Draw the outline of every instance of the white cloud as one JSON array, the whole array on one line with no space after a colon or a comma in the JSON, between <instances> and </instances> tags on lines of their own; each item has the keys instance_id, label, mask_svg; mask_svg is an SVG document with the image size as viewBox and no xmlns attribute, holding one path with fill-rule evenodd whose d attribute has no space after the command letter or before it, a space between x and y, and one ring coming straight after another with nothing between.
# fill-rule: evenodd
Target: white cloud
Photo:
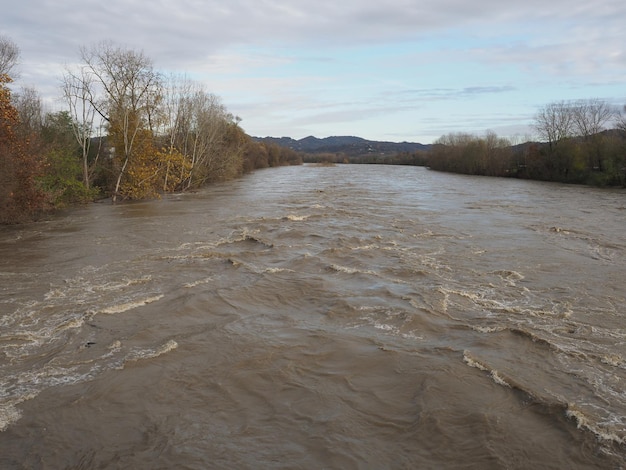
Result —
<instances>
[{"instance_id":1,"label":"white cloud","mask_svg":"<svg viewBox=\"0 0 626 470\"><path fill-rule=\"evenodd\" d=\"M562 99L589 96L611 96L618 101L626 80L626 3L619 0L599 0L594 2L483 0L474 3L463 0L389 0L385 2L369 0L201 0L110 0L106 2L91 0L32 0L15 3L0 16L0 30L22 49L22 80L49 96L58 85L64 64L77 61L79 46L87 46L106 39L142 51L162 70L183 73L201 80L250 125L249 132L263 131L282 135L311 128L330 136L336 127L355 125L352 133L377 132L387 135L406 132L402 139L421 138L414 122L446 122L447 104L482 106L484 115L496 115L505 108L516 108L526 120L531 107L547 99ZM450 128L477 126L485 121L470 113L447 118ZM422 121L424 112L430 113L430 120Z\"/></svg>"}]
</instances>

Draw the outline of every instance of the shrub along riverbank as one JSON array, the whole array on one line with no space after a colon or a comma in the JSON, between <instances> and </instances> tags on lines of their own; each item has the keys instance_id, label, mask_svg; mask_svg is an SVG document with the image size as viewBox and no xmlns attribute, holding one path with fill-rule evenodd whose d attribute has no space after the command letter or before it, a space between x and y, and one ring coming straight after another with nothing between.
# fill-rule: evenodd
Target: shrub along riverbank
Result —
<instances>
[{"instance_id":1,"label":"shrub along riverbank","mask_svg":"<svg viewBox=\"0 0 626 470\"><path fill-rule=\"evenodd\" d=\"M519 178L601 186L617 186L626 187L626 139L623 131L613 130L595 134L587 139L579 137L568 137L551 144L547 143L529 142L513 146L504 139L499 139L492 135L480 137L463 134L449 135L437 142L425 157L425 164L434 170L445 171L468 174Z\"/></svg>"}]
</instances>

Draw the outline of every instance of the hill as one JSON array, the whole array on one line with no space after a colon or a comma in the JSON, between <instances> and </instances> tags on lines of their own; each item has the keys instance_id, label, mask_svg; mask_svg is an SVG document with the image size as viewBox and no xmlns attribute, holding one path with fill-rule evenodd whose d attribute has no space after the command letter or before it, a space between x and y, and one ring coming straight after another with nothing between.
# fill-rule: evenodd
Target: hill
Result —
<instances>
[{"instance_id":1,"label":"hill","mask_svg":"<svg viewBox=\"0 0 626 470\"><path fill-rule=\"evenodd\" d=\"M271 143L307 154L341 154L347 157L361 157L370 155L383 156L392 156L401 153L412 153L423 150L428 150L431 146L419 143L376 141L367 140L359 137L349 136L334 136L323 138L318 138L313 136L309 136L298 140L288 137L266 137L262 138L254 136L254 140L262 142Z\"/></svg>"}]
</instances>

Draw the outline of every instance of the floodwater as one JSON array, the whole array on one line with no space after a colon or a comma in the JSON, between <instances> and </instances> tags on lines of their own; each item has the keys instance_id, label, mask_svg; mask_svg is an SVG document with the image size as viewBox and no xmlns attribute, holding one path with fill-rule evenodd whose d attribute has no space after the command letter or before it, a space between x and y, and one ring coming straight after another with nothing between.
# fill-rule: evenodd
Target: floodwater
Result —
<instances>
[{"instance_id":1,"label":"floodwater","mask_svg":"<svg viewBox=\"0 0 626 470\"><path fill-rule=\"evenodd\" d=\"M415 167L340 165L333 167L306 166L261 170L238 180L157 201L115 205L100 203L69 211L44 222L0 229L0 469L120 468L147 469L431 469L626 468L626 191L446 174Z\"/></svg>"}]
</instances>

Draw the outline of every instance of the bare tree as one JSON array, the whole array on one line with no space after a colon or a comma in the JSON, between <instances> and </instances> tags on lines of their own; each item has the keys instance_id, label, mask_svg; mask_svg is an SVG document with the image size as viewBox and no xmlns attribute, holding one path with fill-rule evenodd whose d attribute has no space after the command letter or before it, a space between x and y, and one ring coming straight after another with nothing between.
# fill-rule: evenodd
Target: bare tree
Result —
<instances>
[{"instance_id":1,"label":"bare tree","mask_svg":"<svg viewBox=\"0 0 626 470\"><path fill-rule=\"evenodd\" d=\"M152 62L143 53L121 48L109 42L103 42L89 49L85 48L81 49L81 57L90 73L102 89L102 96L91 96L90 103L107 124L116 146L115 151L120 154L121 163L116 180L113 197L113 203L117 200L121 183L132 157L137 136L144 130L151 130L154 125L153 118L161 96L162 81L160 76L153 68Z\"/></svg>"},{"instance_id":2,"label":"bare tree","mask_svg":"<svg viewBox=\"0 0 626 470\"><path fill-rule=\"evenodd\" d=\"M91 104L95 99L95 76L86 67L82 66L77 72L67 69L63 77L62 89L64 97L68 105L70 112L73 135L82 150L82 164L83 182L86 188L90 188L91 173L89 161L89 155L91 144L91 140L94 134L94 125L96 113L95 107ZM99 151L96 157L96 162L99 156Z\"/></svg>"},{"instance_id":3,"label":"bare tree","mask_svg":"<svg viewBox=\"0 0 626 470\"><path fill-rule=\"evenodd\" d=\"M20 127L26 136L32 133L39 133L42 128L44 120L44 114L42 100L40 95L36 89L32 87L23 87L19 92L14 95L14 103L19 115Z\"/></svg>"},{"instance_id":4,"label":"bare tree","mask_svg":"<svg viewBox=\"0 0 626 470\"><path fill-rule=\"evenodd\" d=\"M589 167L595 170L603 171L604 167L603 145L605 140L601 132L605 129L605 125L612 120L616 115L616 109L605 102L598 99L590 99L577 101L572 104L574 127L578 136L583 138L583 144L586 149Z\"/></svg>"},{"instance_id":5,"label":"bare tree","mask_svg":"<svg viewBox=\"0 0 626 470\"><path fill-rule=\"evenodd\" d=\"M161 133L167 137L166 141L171 153L175 149L184 155L189 165L184 168L186 174L182 181L181 189L188 189L194 186L198 186L210 181L231 177L241 171L243 147L237 139L233 127L239 123L226 109L219 97L206 91L203 85L181 77L170 77L162 102L163 113L166 117L166 123ZM166 172L169 174L169 164Z\"/></svg>"},{"instance_id":6,"label":"bare tree","mask_svg":"<svg viewBox=\"0 0 626 470\"><path fill-rule=\"evenodd\" d=\"M183 114L182 109L185 99L190 95L193 85L192 81L183 76L173 75L167 76L167 82L164 88L164 92L162 104L164 118L161 122L163 127L159 133L167 136L167 144L170 149L174 148L176 144L176 139L179 134L182 123Z\"/></svg>"},{"instance_id":7,"label":"bare tree","mask_svg":"<svg viewBox=\"0 0 626 470\"><path fill-rule=\"evenodd\" d=\"M622 110L616 114L616 127L622 131L622 132L626 133L626 105L624 105Z\"/></svg>"},{"instance_id":8,"label":"bare tree","mask_svg":"<svg viewBox=\"0 0 626 470\"><path fill-rule=\"evenodd\" d=\"M587 100L580 100L573 103L571 107L573 124L576 134L586 139L595 134L599 133L605 129L605 125L615 117L616 113L615 109L604 101L597 99L591 99Z\"/></svg>"},{"instance_id":9,"label":"bare tree","mask_svg":"<svg viewBox=\"0 0 626 470\"><path fill-rule=\"evenodd\" d=\"M572 137L574 125L572 106L565 101L551 103L547 105L539 111L535 117L535 121L534 126L540 138L549 143L550 149L554 146L561 140L568 137Z\"/></svg>"},{"instance_id":10,"label":"bare tree","mask_svg":"<svg viewBox=\"0 0 626 470\"><path fill-rule=\"evenodd\" d=\"M488 130L483 138L485 151L485 175L502 176L506 174L506 172L510 165L510 161L512 157L511 141L505 138L498 136L493 130Z\"/></svg>"},{"instance_id":11,"label":"bare tree","mask_svg":"<svg viewBox=\"0 0 626 470\"><path fill-rule=\"evenodd\" d=\"M196 174L202 181L195 180L199 184L215 177L220 165L221 158L220 149L224 131L224 118L227 113L219 98L215 95L207 93L203 90L199 90L194 94L192 107L194 115L195 127L192 132L194 149L192 161ZM193 172L189 184L193 181Z\"/></svg>"},{"instance_id":12,"label":"bare tree","mask_svg":"<svg viewBox=\"0 0 626 470\"><path fill-rule=\"evenodd\" d=\"M167 79L167 84L164 89L164 94L162 102L162 110L163 118L161 121L163 127L160 131L160 134L166 137L167 150L171 155L176 151L184 152L182 148L178 148L180 135L183 133L182 128L185 115L184 109L185 103L190 95L193 88L193 82L183 76L171 75ZM168 161L163 184L164 190L167 188L170 176L170 162ZM180 174L180 180L186 179L186 174Z\"/></svg>"},{"instance_id":13,"label":"bare tree","mask_svg":"<svg viewBox=\"0 0 626 470\"><path fill-rule=\"evenodd\" d=\"M0 35L0 75L10 75L15 66L16 66L19 59L20 51L17 45L8 37Z\"/></svg>"},{"instance_id":14,"label":"bare tree","mask_svg":"<svg viewBox=\"0 0 626 470\"><path fill-rule=\"evenodd\" d=\"M189 160L190 164L189 174L184 184L184 188L188 189L194 185L200 185L210 180L219 178L221 169L225 162L227 155L222 151L229 117L227 110L216 95L209 93L199 84L187 83L179 97L177 104L175 121L177 126L172 129L173 133L171 141Z\"/></svg>"}]
</instances>

